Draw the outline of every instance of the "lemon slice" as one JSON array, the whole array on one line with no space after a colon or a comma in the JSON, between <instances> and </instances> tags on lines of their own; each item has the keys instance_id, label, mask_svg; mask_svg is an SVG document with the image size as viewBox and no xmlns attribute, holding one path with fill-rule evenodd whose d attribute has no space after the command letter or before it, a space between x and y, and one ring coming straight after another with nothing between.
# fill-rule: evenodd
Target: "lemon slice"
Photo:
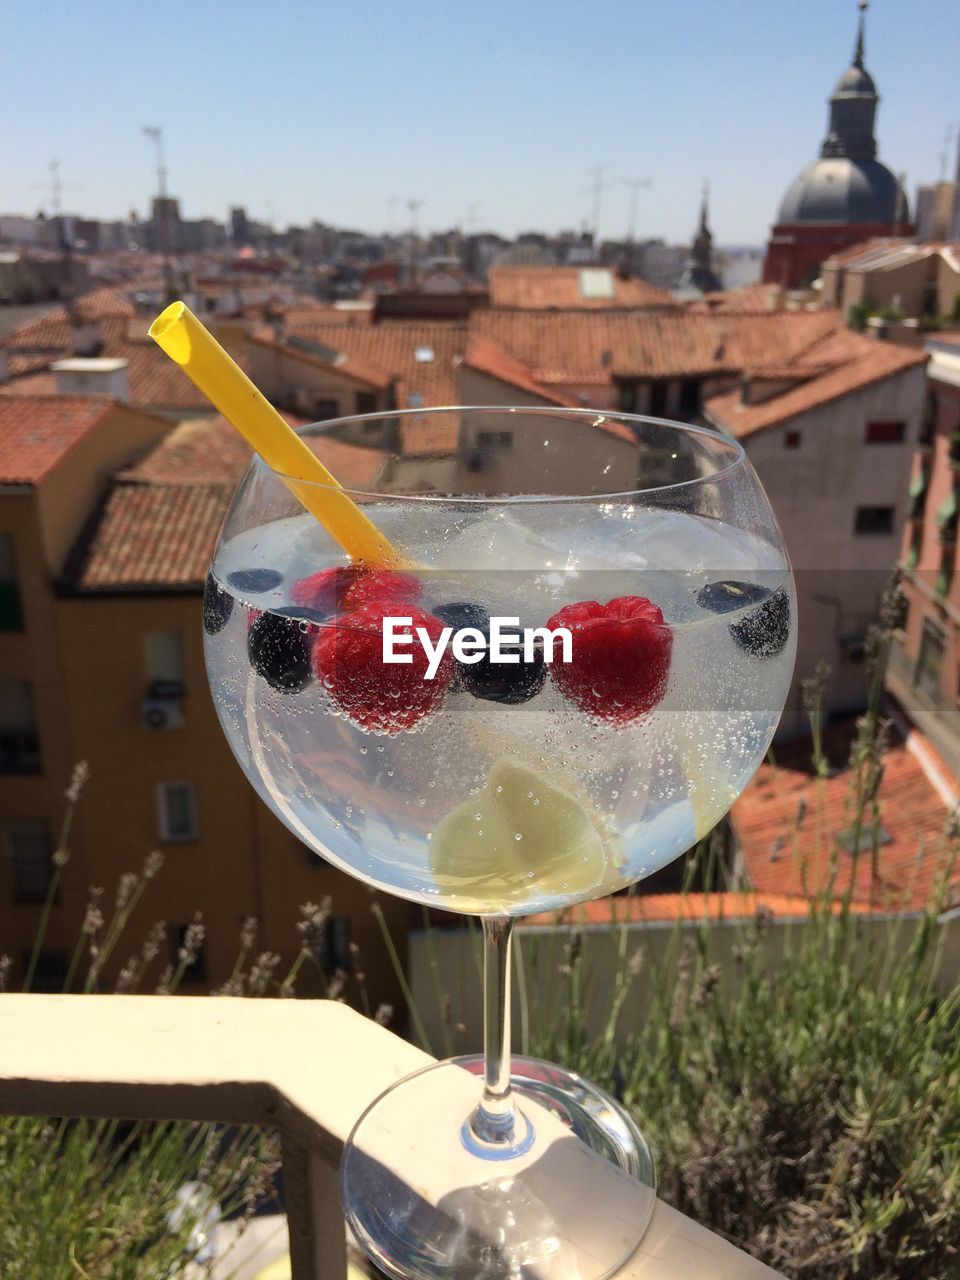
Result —
<instances>
[{"instance_id":1,"label":"lemon slice","mask_svg":"<svg viewBox=\"0 0 960 1280\"><path fill-rule=\"evenodd\" d=\"M442 819L432 834L429 856L434 876L443 895L455 900L457 908L482 913L515 911L517 905L560 894L572 899L593 896L600 892L608 864L607 842L598 822L579 802L528 767L503 759L492 766L485 788Z\"/></svg>"}]
</instances>

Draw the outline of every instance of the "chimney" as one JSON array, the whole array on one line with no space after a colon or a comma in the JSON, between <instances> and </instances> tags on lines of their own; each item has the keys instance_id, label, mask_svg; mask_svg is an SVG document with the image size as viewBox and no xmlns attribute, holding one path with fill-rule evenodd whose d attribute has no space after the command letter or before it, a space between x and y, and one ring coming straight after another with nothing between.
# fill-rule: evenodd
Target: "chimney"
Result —
<instances>
[{"instance_id":1,"label":"chimney","mask_svg":"<svg viewBox=\"0 0 960 1280\"><path fill-rule=\"evenodd\" d=\"M86 358L98 356L104 347L103 339L99 324L95 323L77 323L71 326L71 351L74 356Z\"/></svg>"},{"instance_id":2,"label":"chimney","mask_svg":"<svg viewBox=\"0 0 960 1280\"><path fill-rule=\"evenodd\" d=\"M0 350L0 386L6 383L10 380L8 356L6 350Z\"/></svg>"},{"instance_id":3,"label":"chimney","mask_svg":"<svg viewBox=\"0 0 960 1280\"><path fill-rule=\"evenodd\" d=\"M56 377L57 394L78 396L95 395L105 396L123 403L130 402L128 360L121 358L104 358L78 357L57 361L51 367Z\"/></svg>"}]
</instances>

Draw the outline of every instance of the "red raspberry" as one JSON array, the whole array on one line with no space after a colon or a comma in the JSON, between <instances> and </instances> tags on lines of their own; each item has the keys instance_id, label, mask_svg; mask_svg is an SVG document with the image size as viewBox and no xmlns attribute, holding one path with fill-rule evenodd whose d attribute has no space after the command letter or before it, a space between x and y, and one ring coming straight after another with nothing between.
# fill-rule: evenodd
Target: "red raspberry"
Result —
<instances>
[{"instance_id":1,"label":"red raspberry","mask_svg":"<svg viewBox=\"0 0 960 1280\"><path fill-rule=\"evenodd\" d=\"M604 606L593 600L567 605L546 622L549 629L561 626L570 629L572 640L572 662L562 663L558 645L550 669L553 680L562 694L590 716L622 727L642 717L660 702L666 692L673 638L659 607L643 597L628 596L614 599Z\"/></svg>"},{"instance_id":2,"label":"red raspberry","mask_svg":"<svg viewBox=\"0 0 960 1280\"><path fill-rule=\"evenodd\" d=\"M331 698L350 720L366 729L396 732L412 728L440 705L453 674L454 664L449 649L445 652L432 681L425 678L429 661L414 629L423 627L435 644L443 630L443 622L406 602L377 602L361 606L334 626L323 627L314 645L312 659L314 671ZM414 643L397 651L412 655L412 664L385 664L382 660L383 617L411 617ZM398 629L396 635L408 634L407 629Z\"/></svg>"},{"instance_id":3,"label":"red raspberry","mask_svg":"<svg viewBox=\"0 0 960 1280\"><path fill-rule=\"evenodd\" d=\"M387 570L369 570L359 572L352 583L348 585L344 597L344 608L349 609L358 609L364 605L386 601L416 603L423 595L423 586L413 575Z\"/></svg>"},{"instance_id":4,"label":"red raspberry","mask_svg":"<svg viewBox=\"0 0 960 1280\"><path fill-rule=\"evenodd\" d=\"M307 607L328 614L333 614L342 610L345 595L358 576L360 571L354 566L340 566L323 570L295 582L291 590L291 599L295 605Z\"/></svg>"}]
</instances>

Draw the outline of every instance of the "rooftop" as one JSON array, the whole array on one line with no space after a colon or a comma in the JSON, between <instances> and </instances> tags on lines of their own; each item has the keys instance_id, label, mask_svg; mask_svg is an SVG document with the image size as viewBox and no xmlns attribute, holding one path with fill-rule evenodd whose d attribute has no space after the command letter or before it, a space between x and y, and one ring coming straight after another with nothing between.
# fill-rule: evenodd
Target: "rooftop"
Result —
<instances>
[{"instance_id":1,"label":"rooftop","mask_svg":"<svg viewBox=\"0 0 960 1280\"><path fill-rule=\"evenodd\" d=\"M226 508L251 459L251 452L239 434L221 417L182 423L136 464L119 473L105 496L92 513L73 550L63 578L70 590L87 593L198 589L204 583ZM369 489L388 457L381 451L327 438L310 441L315 452L347 488ZM302 425L302 420L284 413L291 425Z\"/></svg>"},{"instance_id":2,"label":"rooftop","mask_svg":"<svg viewBox=\"0 0 960 1280\"><path fill-rule=\"evenodd\" d=\"M0 484L37 485L105 418L114 411L114 403L99 397L51 396L30 397L0 397Z\"/></svg>"},{"instance_id":3,"label":"rooftop","mask_svg":"<svg viewBox=\"0 0 960 1280\"><path fill-rule=\"evenodd\" d=\"M683 312L656 314L625 311L587 312L571 310L554 312L489 309L475 312L471 318L470 334L493 342L530 368L536 381L549 385L607 385L616 378L669 378L738 371L757 361L790 359L812 343L842 326L838 313L830 310L713 316Z\"/></svg>"},{"instance_id":4,"label":"rooftop","mask_svg":"<svg viewBox=\"0 0 960 1280\"><path fill-rule=\"evenodd\" d=\"M745 375L793 382L786 389L756 403L745 403L742 387L726 392L707 401L704 407L708 417L738 438L747 437L765 428L781 423L889 377L925 363L927 357L923 352L872 339L844 331L812 345L795 359L772 366L766 363L745 367Z\"/></svg>"},{"instance_id":5,"label":"rooftop","mask_svg":"<svg viewBox=\"0 0 960 1280\"><path fill-rule=\"evenodd\" d=\"M861 852L855 857L837 841L848 834L855 806L855 774L848 763L856 725L846 721L825 730L823 747L831 767L830 776L822 780L814 775L809 741L778 749L776 764L764 763L732 811L732 821L742 852L744 870L751 887L760 894L811 896L828 889L832 865L837 867L834 896L850 892L852 900L880 909L921 910L927 905L940 875L946 870L945 824L952 807L960 800L956 780L916 730L899 730L883 758L883 784L877 795L881 841L875 867L869 830L861 834Z\"/></svg>"},{"instance_id":6,"label":"rooftop","mask_svg":"<svg viewBox=\"0 0 960 1280\"><path fill-rule=\"evenodd\" d=\"M553 309L604 309L629 307L662 310L676 310L679 306L669 293L636 277L622 277L608 267L567 267L530 265L526 266L493 266L489 273L490 305L496 308Z\"/></svg>"}]
</instances>

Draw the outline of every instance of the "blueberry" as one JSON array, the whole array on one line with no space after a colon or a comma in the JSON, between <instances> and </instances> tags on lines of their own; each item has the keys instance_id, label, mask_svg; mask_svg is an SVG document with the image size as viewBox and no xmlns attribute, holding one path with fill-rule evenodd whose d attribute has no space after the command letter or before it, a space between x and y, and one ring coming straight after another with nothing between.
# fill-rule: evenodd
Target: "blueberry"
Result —
<instances>
[{"instance_id":1,"label":"blueberry","mask_svg":"<svg viewBox=\"0 0 960 1280\"><path fill-rule=\"evenodd\" d=\"M271 687L282 693L299 693L309 682L312 675L310 637L301 630L297 620L266 612L258 617L249 629L247 640L247 649L250 662Z\"/></svg>"},{"instance_id":2,"label":"blueberry","mask_svg":"<svg viewBox=\"0 0 960 1280\"><path fill-rule=\"evenodd\" d=\"M263 568L253 568L235 571L227 576L227 583L241 592L259 594L274 589L283 581L283 575L276 570Z\"/></svg>"},{"instance_id":3,"label":"blueberry","mask_svg":"<svg viewBox=\"0 0 960 1280\"><path fill-rule=\"evenodd\" d=\"M456 631L469 627L478 629L486 633L490 624L490 613L482 606L472 602L455 602L440 605L431 610L432 614Z\"/></svg>"},{"instance_id":4,"label":"blueberry","mask_svg":"<svg viewBox=\"0 0 960 1280\"><path fill-rule=\"evenodd\" d=\"M215 635L224 628L231 615L234 604L234 598L221 587L212 574L208 574L205 585L203 603L203 630L209 635Z\"/></svg>"},{"instance_id":5,"label":"blueberry","mask_svg":"<svg viewBox=\"0 0 960 1280\"><path fill-rule=\"evenodd\" d=\"M524 662L521 645L510 647L502 645L502 649L507 652L517 652L521 658L518 664L494 663L486 653L479 663L461 665L459 674L462 685L473 696L483 699L506 704L522 704L536 696L543 687L547 672L543 652L535 651L533 661Z\"/></svg>"},{"instance_id":6,"label":"blueberry","mask_svg":"<svg viewBox=\"0 0 960 1280\"><path fill-rule=\"evenodd\" d=\"M709 584L701 588L696 597L698 605L715 613L729 613L752 605L756 606L739 621L730 625L729 630L736 645L744 652L760 658L774 657L782 652L788 640L791 620L789 598L782 587L774 591L755 583L728 580Z\"/></svg>"}]
</instances>

